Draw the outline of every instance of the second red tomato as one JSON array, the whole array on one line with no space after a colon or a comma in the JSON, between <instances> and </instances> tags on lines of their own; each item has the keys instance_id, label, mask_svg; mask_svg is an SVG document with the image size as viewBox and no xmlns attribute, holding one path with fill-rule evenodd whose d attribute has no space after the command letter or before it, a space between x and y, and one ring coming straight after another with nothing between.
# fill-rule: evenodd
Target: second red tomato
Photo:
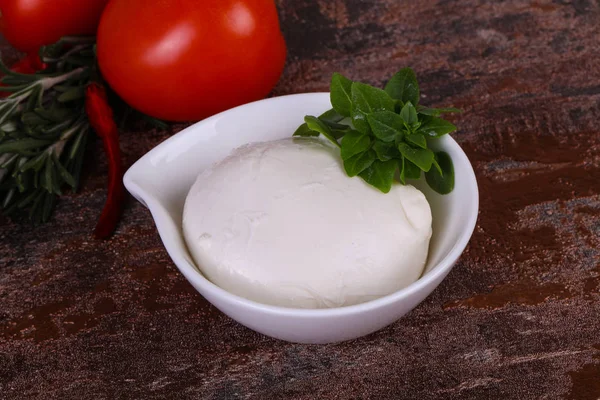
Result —
<instances>
[{"instance_id":1,"label":"second red tomato","mask_svg":"<svg viewBox=\"0 0 600 400\"><path fill-rule=\"evenodd\" d=\"M100 69L104 77L114 90L129 104L143 113L162 119L174 121L187 121L198 120L229 108L265 97L279 80L285 61L286 49L280 30L276 8L272 0L166 0L150 2L143 0L111 0L105 10L98 29L97 50Z\"/></svg>"},{"instance_id":2,"label":"second red tomato","mask_svg":"<svg viewBox=\"0 0 600 400\"><path fill-rule=\"evenodd\" d=\"M37 52L40 46L52 44L64 36L81 35L95 35L101 14L108 0L0 0L0 31L11 45L20 51L29 52Z\"/></svg>"}]
</instances>

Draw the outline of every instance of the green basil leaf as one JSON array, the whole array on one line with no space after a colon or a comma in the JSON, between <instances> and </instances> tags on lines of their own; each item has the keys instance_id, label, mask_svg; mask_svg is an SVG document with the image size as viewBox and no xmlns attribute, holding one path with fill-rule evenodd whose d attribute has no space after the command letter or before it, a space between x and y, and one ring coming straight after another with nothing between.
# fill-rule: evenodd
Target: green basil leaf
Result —
<instances>
[{"instance_id":1,"label":"green basil leaf","mask_svg":"<svg viewBox=\"0 0 600 400\"><path fill-rule=\"evenodd\" d=\"M405 133L401 136L396 136L394 141L396 148L401 143L403 143L405 138L404 137L406 133Z\"/></svg>"},{"instance_id":2,"label":"green basil leaf","mask_svg":"<svg viewBox=\"0 0 600 400\"><path fill-rule=\"evenodd\" d=\"M402 156L400 161L398 162L400 169L400 183L405 184L408 179L416 180L420 178L421 173L421 169L417 166L404 157Z\"/></svg>"},{"instance_id":3,"label":"green basil leaf","mask_svg":"<svg viewBox=\"0 0 600 400\"><path fill-rule=\"evenodd\" d=\"M348 125L337 123L325 120L323 120L319 118L320 120L332 129L340 130L344 130L352 128Z\"/></svg>"},{"instance_id":4,"label":"green basil leaf","mask_svg":"<svg viewBox=\"0 0 600 400\"><path fill-rule=\"evenodd\" d=\"M436 117L442 114L447 113L462 113L462 110L453 107L443 108L436 108L418 107L418 113L423 115L436 116Z\"/></svg>"},{"instance_id":5,"label":"green basil leaf","mask_svg":"<svg viewBox=\"0 0 600 400\"><path fill-rule=\"evenodd\" d=\"M342 129L344 130L332 128L331 130L333 137L337 140L341 138L349 131L350 127L346 127L349 129Z\"/></svg>"},{"instance_id":6,"label":"green basil leaf","mask_svg":"<svg viewBox=\"0 0 600 400\"><path fill-rule=\"evenodd\" d=\"M325 123L321 121L317 118L313 116L305 116L304 120L310 129L324 135L324 136L337 146L340 147L340 145L337 141L330 128Z\"/></svg>"},{"instance_id":7,"label":"green basil leaf","mask_svg":"<svg viewBox=\"0 0 600 400\"><path fill-rule=\"evenodd\" d=\"M318 119L325 123L332 129L341 130L350 129L350 126L339 122L346 118L333 109L330 109L319 116Z\"/></svg>"},{"instance_id":8,"label":"green basil leaf","mask_svg":"<svg viewBox=\"0 0 600 400\"><path fill-rule=\"evenodd\" d=\"M426 149L427 147L427 143L425 138L422 134L418 133L414 133L416 134L411 134L406 136L406 141L414 144L421 148Z\"/></svg>"},{"instance_id":9,"label":"green basil leaf","mask_svg":"<svg viewBox=\"0 0 600 400\"><path fill-rule=\"evenodd\" d=\"M394 99L400 100L404 103L410 102L414 105L418 104L420 96L418 81L414 72L411 68L404 68L397 72L388 82L385 87L385 91Z\"/></svg>"},{"instance_id":10,"label":"green basil leaf","mask_svg":"<svg viewBox=\"0 0 600 400\"><path fill-rule=\"evenodd\" d=\"M307 137L316 137L320 135L320 133L316 131L314 131L309 128L307 123L302 123L296 130L293 135L294 136Z\"/></svg>"},{"instance_id":11,"label":"green basil leaf","mask_svg":"<svg viewBox=\"0 0 600 400\"><path fill-rule=\"evenodd\" d=\"M404 169L404 157L401 156L401 159L397 161L399 169L399 180L401 184L406 185Z\"/></svg>"},{"instance_id":12,"label":"green basil leaf","mask_svg":"<svg viewBox=\"0 0 600 400\"><path fill-rule=\"evenodd\" d=\"M378 159L381 161L387 161L391 159L398 158L401 156L396 146L392 143L386 143L379 140L376 140L372 147L376 154Z\"/></svg>"},{"instance_id":13,"label":"green basil leaf","mask_svg":"<svg viewBox=\"0 0 600 400\"><path fill-rule=\"evenodd\" d=\"M408 159L404 158L404 173L405 179L407 179L416 180L420 178L421 174L421 169L416 165L410 161Z\"/></svg>"},{"instance_id":14,"label":"green basil leaf","mask_svg":"<svg viewBox=\"0 0 600 400\"><path fill-rule=\"evenodd\" d=\"M456 130L456 126L449 122L443 119L437 117L429 116L421 116L421 125L417 131L422 134L432 137L440 137L444 135L452 132Z\"/></svg>"},{"instance_id":15,"label":"green basil leaf","mask_svg":"<svg viewBox=\"0 0 600 400\"><path fill-rule=\"evenodd\" d=\"M385 142L392 142L396 136L403 137L404 125L402 118L396 113L389 111L376 111L366 117L373 133L377 138Z\"/></svg>"},{"instance_id":16,"label":"green basil leaf","mask_svg":"<svg viewBox=\"0 0 600 400\"><path fill-rule=\"evenodd\" d=\"M330 100L334 110L341 115L345 117L351 117L351 112L352 98L351 91L352 81L349 79L338 73L334 73L330 85Z\"/></svg>"},{"instance_id":17,"label":"green basil leaf","mask_svg":"<svg viewBox=\"0 0 600 400\"><path fill-rule=\"evenodd\" d=\"M360 175L366 182L380 190L381 192L386 193L390 191L394 178L395 172L398 166L396 160L391 160L383 162L379 160L375 160L370 166L360 173Z\"/></svg>"},{"instance_id":18,"label":"green basil leaf","mask_svg":"<svg viewBox=\"0 0 600 400\"><path fill-rule=\"evenodd\" d=\"M443 173L434 168L425 174L426 180L429 186L438 193L443 194L449 194L454 188L455 181L453 163L451 158L446 152L436 152L435 158Z\"/></svg>"},{"instance_id":19,"label":"green basil leaf","mask_svg":"<svg viewBox=\"0 0 600 400\"><path fill-rule=\"evenodd\" d=\"M341 156L344 161L360 153L362 153L369 149L371 142L369 136L358 131L354 130L351 130L346 133L342 140L341 147Z\"/></svg>"},{"instance_id":20,"label":"green basil leaf","mask_svg":"<svg viewBox=\"0 0 600 400\"><path fill-rule=\"evenodd\" d=\"M441 167L437 161L435 157L434 156L433 165L443 177L444 174L443 171Z\"/></svg>"},{"instance_id":21,"label":"green basil leaf","mask_svg":"<svg viewBox=\"0 0 600 400\"><path fill-rule=\"evenodd\" d=\"M368 150L368 151L358 154L348 159L343 161L344 168L348 176L353 177L358 175L372 164L375 160L376 156L373 150Z\"/></svg>"},{"instance_id":22,"label":"green basil leaf","mask_svg":"<svg viewBox=\"0 0 600 400\"><path fill-rule=\"evenodd\" d=\"M337 123L343 120L345 117L337 112L336 110L332 108L318 116L319 119L325 122L328 122Z\"/></svg>"},{"instance_id":23,"label":"green basil leaf","mask_svg":"<svg viewBox=\"0 0 600 400\"><path fill-rule=\"evenodd\" d=\"M412 147L405 143L400 143L398 146L400 153L407 159L416 165L422 170L426 172L430 170L433 162L434 154L431 150L427 149L416 149Z\"/></svg>"},{"instance_id":24,"label":"green basil leaf","mask_svg":"<svg viewBox=\"0 0 600 400\"><path fill-rule=\"evenodd\" d=\"M368 85L357 82L353 82L351 87L352 97L352 120L355 128L364 133L368 133L370 129L367 119L367 115L377 111L394 111L394 101L385 91Z\"/></svg>"},{"instance_id":25,"label":"green basil leaf","mask_svg":"<svg viewBox=\"0 0 600 400\"><path fill-rule=\"evenodd\" d=\"M402 109L400 113L401 118L409 125L411 125L417 123L418 121L417 113L415 108L411 102L407 102Z\"/></svg>"}]
</instances>

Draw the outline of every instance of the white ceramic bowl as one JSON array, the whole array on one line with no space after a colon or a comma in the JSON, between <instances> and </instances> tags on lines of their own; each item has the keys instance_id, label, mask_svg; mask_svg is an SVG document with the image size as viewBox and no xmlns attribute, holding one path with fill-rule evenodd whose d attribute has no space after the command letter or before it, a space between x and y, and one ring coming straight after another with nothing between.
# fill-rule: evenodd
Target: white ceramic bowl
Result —
<instances>
[{"instance_id":1,"label":"white ceramic bowl","mask_svg":"<svg viewBox=\"0 0 600 400\"><path fill-rule=\"evenodd\" d=\"M437 195L422 181L415 184L426 196L432 208L433 220L433 234L426 271L418 281L399 291L373 301L351 306L328 309L294 309L261 304L227 292L206 279L194 264L184 242L182 231L182 212L185 198L198 173L229 154L231 150L246 143L266 141L289 137L307 114L317 115L331 107L328 93L309 93L272 98L244 105L221 113L191 126L160 144L135 163L125 174L124 183L130 193L150 210L161 238L170 256L181 272L199 293L225 314L242 324L263 334L292 342L313 343L337 342L363 336L389 325L411 310L428 296L447 275L466 246L475 227L478 211L478 188L471 164L458 144L448 135L438 140L434 147L447 151L453 159L456 179L454 192L445 196Z\"/></svg>"}]
</instances>

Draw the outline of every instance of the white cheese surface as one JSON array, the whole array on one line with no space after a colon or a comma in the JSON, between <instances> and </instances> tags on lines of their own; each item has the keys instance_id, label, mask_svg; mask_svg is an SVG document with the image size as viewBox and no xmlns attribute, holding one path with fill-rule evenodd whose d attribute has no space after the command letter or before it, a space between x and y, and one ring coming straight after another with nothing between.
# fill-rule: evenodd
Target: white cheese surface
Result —
<instances>
[{"instance_id":1,"label":"white cheese surface","mask_svg":"<svg viewBox=\"0 0 600 400\"><path fill-rule=\"evenodd\" d=\"M388 194L381 193L358 177L350 178L344 172L337 147L318 139L290 139L247 145L235 150L229 157L200 174L190 191L186 200L183 214L183 231L191 255L204 275L215 284L232 293L261 303L298 308L321 308L345 306L369 301L394 292L417 280L424 269L432 230L432 220L430 208L423 194L412 186L395 184Z\"/></svg>"}]
</instances>

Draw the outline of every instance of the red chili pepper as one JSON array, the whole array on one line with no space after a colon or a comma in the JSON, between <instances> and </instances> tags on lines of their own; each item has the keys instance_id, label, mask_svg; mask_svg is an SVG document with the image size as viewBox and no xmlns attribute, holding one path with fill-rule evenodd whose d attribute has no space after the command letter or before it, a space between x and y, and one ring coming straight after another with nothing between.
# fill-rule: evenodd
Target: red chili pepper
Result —
<instances>
[{"instance_id":1,"label":"red chili pepper","mask_svg":"<svg viewBox=\"0 0 600 400\"><path fill-rule=\"evenodd\" d=\"M119 145L118 130L113 118L113 113L108 103L106 91L104 87L97 83L90 83L86 89L85 108L91 126L102 140L108 161L109 172L108 175L108 190L106 202L93 234L98 238L107 238L115 229L121 214L125 195L125 191L123 183L123 170Z\"/></svg>"}]
</instances>

